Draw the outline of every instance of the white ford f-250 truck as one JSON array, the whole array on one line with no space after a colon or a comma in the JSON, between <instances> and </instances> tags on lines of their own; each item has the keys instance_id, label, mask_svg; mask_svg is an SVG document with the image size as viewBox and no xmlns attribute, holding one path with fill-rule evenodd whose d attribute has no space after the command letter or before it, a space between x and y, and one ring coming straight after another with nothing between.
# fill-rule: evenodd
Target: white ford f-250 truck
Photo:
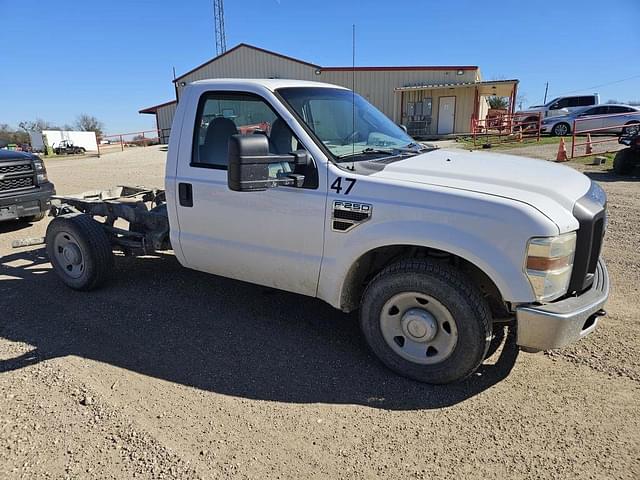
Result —
<instances>
[{"instance_id":1,"label":"white ford f-250 truck","mask_svg":"<svg viewBox=\"0 0 640 480\"><path fill-rule=\"evenodd\" d=\"M564 166L515 156L457 150L442 150L417 143L365 100L348 89L320 83L278 79L264 80L221 79L194 82L184 90L173 122L168 153L164 191L133 187L55 198L46 238L47 251L56 272L72 289L94 289L106 279L113 264L113 249L132 255L171 249L184 267L319 298L345 312L359 309L362 333L374 354L387 366L402 375L430 383L447 383L469 376L483 362L496 325L515 322L517 344L529 352L561 347L594 331L609 293L609 278L600 254L606 223L606 196L601 188L584 175Z\"/></svg>"}]
</instances>

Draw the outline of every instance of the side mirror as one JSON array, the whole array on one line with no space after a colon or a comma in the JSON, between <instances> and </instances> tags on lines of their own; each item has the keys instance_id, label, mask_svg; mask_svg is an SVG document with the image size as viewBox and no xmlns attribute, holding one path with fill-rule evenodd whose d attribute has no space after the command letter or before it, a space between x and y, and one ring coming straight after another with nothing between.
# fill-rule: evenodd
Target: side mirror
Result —
<instances>
[{"instance_id":1,"label":"side mirror","mask_svg":"<svg viewBox=\"0 0 640 480\"><path fill-rule=\"evenodd\" d=\"M402 124L398 124L399 127L406 133L408 133L408 129L407 129L406 125Z\"/></svg>"},{"instance_id":2,"label":"side mirror","mask_svg":"<svg viewBox=\"0 0 640 480\"><path fill-rule=\"evenodd\" d=\"M301 187L304 183L304 175L295 173L283 173L274 178L270 176L270 164L282 162L288 162L297 165L307 165L309 158L307 151L300 151L290 155L277 155L269 153L269 145L268 138L264 135L242 135L238 134L232 136L229 141L228 152L228 186L230 190L242 192L251 191L260 191L279 186L290 186Z\"/></svg>"}]
</instances>

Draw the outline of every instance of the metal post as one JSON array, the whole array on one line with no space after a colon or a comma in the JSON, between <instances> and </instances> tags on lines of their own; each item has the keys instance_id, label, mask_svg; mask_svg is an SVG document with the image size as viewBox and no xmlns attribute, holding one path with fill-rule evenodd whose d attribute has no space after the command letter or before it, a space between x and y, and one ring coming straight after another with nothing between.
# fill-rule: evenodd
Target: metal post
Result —
<instances>
[{"instance_id":1,"label":"metal post","mask_svg":"<svg viewBox=\"0 0 640 480\"><path fill-rule=\"evenodd\" d=\"M575 151L576 131L576 120L575 118L573 122L572 133L572 140L571 157L573 160Z\"/></svg>"},{"instance_id":2,"label":"metal post","mask_svg":"<svg viewBox=\"0 0 640 480\"><path fill-rule=\"evenodd\" d=\"M146 145L145 132L144 131L140 133L142 133L142 141L143 147L146 147Z\"/></svg>"},{"instance_id":3,"label":"metal post","mask_svg":"<svg viewBox=\"0 0 640 480\"><path fill-rule=\"evenodd\" d=\"M124 146L123 137L121 134L120 136L121 150L124 151Z\"/></svg>"}]
</instances>

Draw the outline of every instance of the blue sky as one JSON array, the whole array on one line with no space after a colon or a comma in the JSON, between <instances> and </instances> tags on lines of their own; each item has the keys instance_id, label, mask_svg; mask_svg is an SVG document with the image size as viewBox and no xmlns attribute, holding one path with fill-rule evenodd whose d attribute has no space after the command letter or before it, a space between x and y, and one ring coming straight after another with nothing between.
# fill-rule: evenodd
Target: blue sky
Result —
<instances>
[{"instance_id":1,"label":"blue sky","mask_svg":"<svg viewBox=\"0 0 640 480\"><path fill-rule=\"evenodd\" d=\"M426 1L282 0L225 0L227 47L244 42L326 66L351 65L351 24L357 24L357 65L480 65L485 79L517 77L528 104L541 103L546 80L550 82L549 95L600 92L603 102L613 97L622 101L640 100L640 66L637 48L640 43L640 0L538 2L449 0L445 2ZM108 133L128 132L155 127L153 116L137 114L138 109L173 99L172 66L181 74L215 55L211 0L112 0L108 2L69 0L46 1L24 0L0 0L0 54L3 66L0 76L0 122L15 125L21 120L41 118L60 124L73 122L79 113L93 114L104 122Z\"/></svg>"}]
</instances>

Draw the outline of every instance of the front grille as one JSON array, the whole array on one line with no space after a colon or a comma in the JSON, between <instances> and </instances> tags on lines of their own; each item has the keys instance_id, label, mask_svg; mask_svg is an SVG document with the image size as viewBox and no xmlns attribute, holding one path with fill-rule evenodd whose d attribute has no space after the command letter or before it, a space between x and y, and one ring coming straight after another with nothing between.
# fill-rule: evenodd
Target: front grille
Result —
<instances>
[{"instance_id":1,"label":"front grille","mask_svg":"<svg viewBox=\"0 0 640 480\"><path fill-rule=\"evenodd\" d=\"M33 177L29 177L15 178L0 180L0 191L4 192L6 191L34 187L34 182Z\"/></svg>"},{"instance_id":2,"label":"front grille","mask_svg":"<svg viewBox=\"0 0 640 480\"><path fill-rule=\"evenodd\" d=\"M30 172L32 169L30 163L25 164L11 165L4 166L0 165L0 175L11 173Z\"/></svg>"},{"instance_id":3,"label":"front grille","mask_svg":"<svg viewBox=\"0 0 640 480\"><path fill-rule=\"evenodd\" d=\"M605 227L606 206L602 206L588 197L583 197L576 202L573 213L579 224L579 228L577 232L576 247L572 276L569 285L569 293L581 292L592 286L602 246Z\"/></svg>"}]
</instances>

